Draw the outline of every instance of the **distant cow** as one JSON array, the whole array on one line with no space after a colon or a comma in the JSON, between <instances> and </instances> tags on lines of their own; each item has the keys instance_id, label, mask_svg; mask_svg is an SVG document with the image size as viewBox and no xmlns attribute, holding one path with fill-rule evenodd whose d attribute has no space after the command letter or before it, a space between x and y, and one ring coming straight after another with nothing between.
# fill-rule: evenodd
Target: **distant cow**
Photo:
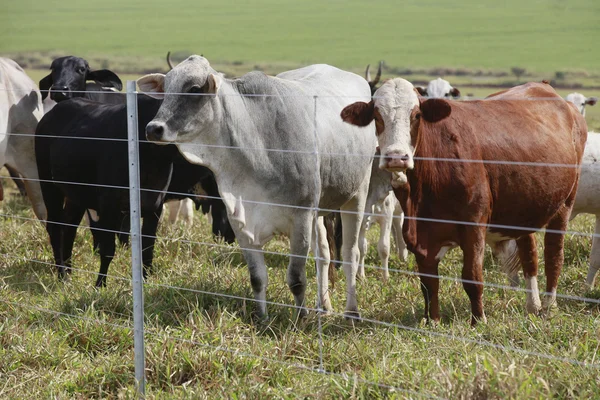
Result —
<instances>
[{"instance_id":1,"label":"distant cow","mask_svg":"<svg viewBox=\"0 0 600 400\"><path fill-rule=\"evenodd\" d=\"M127 137L127 110L125 105L110 105L98 103L87 99L77 98L58 103L38 124L35 141L36 155L44 201L48 210L47 228L59 274L63 276L70 270L72 246L77 227L86 209L93 209L98 216L96 237L100 246L101 267L96 286L105 286L108 268L115 251L115 231L119 231L124 214L129 211L129 193ZM177 193L185 193L200 180L212 174L205 168L185 162L175 146L158 146L144 140L145 125L155 116L161 102L142 95L138 99L138 115L140 138L139 150L140 158L141 216L144 220L142 228L142 256L145 276L151 267L156 231L167 189ZM181 160L180 166L185 172L179 174L179 180L172 180L172 171L177 160Z\"/></svg>"},{"instance_id":2,"label":"distant cow","mask_svg":"<svg viewBox=\"0 0 600 400\"><path fill-rule=\"evenodd\" d=\"M591 97L587 98L582 94L576 92L568 94L565 99L573 103L581 113L585 117L585 108L587 104L591 106L595 105L597 101L597 97Z\"/></svg>"},{"instance_id":3,"label":"distant cow","mask_svg":"<svg viewBox=\"0 0 600 400\"><path fill-rule=\"evenodd\" d=\"M125 104L126 98L124 93L118 93L122 88L122 83L119 77L113 72L105 69L91 71L88 62L82 58L71 56L56 58L51 65L51 73L40 80L39 85L44 103L45 112L48 112L58 102L75 97L83 97L103 103L116 104ZM94 83L88 83L88 81L94 81Z\"/></svg>"},{"instance_id":4,"label":"distant cow","mask_svg":"<svg viewBox=\"0 0 600 400\"><path fill-rule=\"evenodd\" d=\"M27 76L22 68L13 60L5 58L0 58L0 167L5 165L16 175L20 174L24 179L24 185L28 196L32 204L35 215L41 220L46 220L46 211L41 192L36 164L34 146L34 134L39 120L42 118L43 112L40 93L35 83ZM0 199L3 197L0 184Z\"/></svg>"},{"instance_id":5,"label":"distant cow","mask_svg":"<svg viewBox=\"0 0 600 400\"><path fill-rule=\"evenodd\" d=\"M438 78L429 82L427 88L421 87L416 87L416 89L420 95L431 98L449 98L451 97L456 98L460 97L460 91L456 88L452 87L449 82L443 79L438 77Z\"/></svg>"},{"instance_id":6,"label":"distant cow","mask_svg":"<svg viewBox=\"0 0 600 400\"><path fill-rule=\"evenodd\" d=\"M393 171L406 171L408 182L404 187L395 190L407 218L402 229L409 250L416 256L425 303L425 317L438 322L440 318L438 296L438 265L445 252L459 245L464 252L463 286L471 301L472 324L485 319L482 300L483 286L482 270L485 242L495 245L516 238L519 258L522 264L527 286L527 311L538 313L542 308L537 285L537 251L534 232L545 227L545 267L547 278L547 307L555 303L557 283L563 259L563 232L566 228L576 194L580 164L587 135L587 126L582 116L547 84L530 83L491 95L486 100L465 102L419 98L413 86L408 81L398 78L383 84L370 103L359 102L345 108L341 115L344 121L363 126L375 119L382 156L380 167Z\"/></svg>"},{"instance_id":7,"label":"distant cow","mask_svg":"<svg viewBox=\"0 0 600 400\"><path fill-rule=\"evenodd\" d=\"M347 286L346 315L357 316L356 277L359 250L357 243L368 187L371 164L376 145L374 135L365 135L361 129L342 123L336 115L354 99L370 99L370 87L362 77L327 65L315 65L282 73L273 78L260 72L251 72L234 81L221 77L202 56L191 56L165 75L153 74L140 78L138 84L141 90L165 99L156 117L146 128L148 140L159 143L175 142L186 158L195 163L208 166L214 172L230 221L249 267L250 279L261 318L266 316L267 270L261 248L277 233L290 235L291 258L286 279L298 307L305 307L306 274L305 265L316 222L319 233L319 243L313 243L313 249L319 248L321 296L324 310L331 310L327 277L329 253L322 216L315 221L315 208L327 210L340 208L351 213L343 213L343 255ZM300 308L300 316L307 310Z\"/></svg>"}]
</instances>

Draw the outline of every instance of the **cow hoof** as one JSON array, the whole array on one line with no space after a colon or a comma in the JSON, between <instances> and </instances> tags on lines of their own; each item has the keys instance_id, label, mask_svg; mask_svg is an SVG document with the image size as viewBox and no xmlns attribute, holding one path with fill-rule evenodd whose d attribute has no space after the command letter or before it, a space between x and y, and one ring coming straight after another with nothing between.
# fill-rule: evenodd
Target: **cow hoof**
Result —
<instances>
[{"instance_id":1,"label":"cow hoof","mask_svg":"<svg viewBox=\"0 0 600 400\"><path fill-rule=\"evenodd\" d=\"M304 307L302 307L297 309L297 318L298 320L303 319L306 317L307 317L308 313L307 309Z\"/></svg>"},{"instance_id":2,"label":"cow hoof","mask_svg":"<svg viewBox=\"0 0 600 400\"><path fill-rule=\"evenodd\" d=\"M545 297L542 302L542 306L541 307L543 311L543 312L548 313L558 308L556 301L556 299L554 298Z\"/></svg>"},{"instance_id":3,"label":"cow hoof","mask_svg":"<svg viewBox=\"0 0 600 400\"><path fill-rule=\"evenodd\" d=\"M487 324L487 319L485 315L485 314L480 317L472 316L471 321L471 327L474 327L479 324Z\"/></svg>"},{"instance_id":4,"label":"cow hoof","mask_svg":"<svg viewBox=\"0 0 600 400\"><path fill-rule=\"evenodd\" d=\"M526 310L528 314L532 314L538 316L540 315L542 309L542 305L540 301L539 300L537 301L527 301L526 304Z\"/></svg>"},{"instance_id":5,"label":"cow hoof","mask_svg":"<svg viewBox=\"0 0 600 400\"><path fill-rule=\"evenodd\" d=\"M402 262L406 262L408 258L408 250L406 249L399 253L401 254L399 255Z\"/></svg>"},{"instance_id":6,"label":"cow hoof","mask_svg":"<svg viewBox=\"0 0 600 400\"><path fill-rule=\"evenodd\" d=\"M349 311L345 311L344 314L344 318L347 320L351 321L355 321L359 322L361 319L359 311L355 310L351 310Z\"/></svg>"}]
</instances>

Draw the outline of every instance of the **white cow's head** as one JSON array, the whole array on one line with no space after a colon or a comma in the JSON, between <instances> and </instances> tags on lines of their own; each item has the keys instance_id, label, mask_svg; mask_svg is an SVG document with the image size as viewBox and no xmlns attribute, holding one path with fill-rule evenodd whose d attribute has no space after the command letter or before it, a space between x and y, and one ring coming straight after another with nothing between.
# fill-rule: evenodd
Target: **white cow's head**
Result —
<instances>
[{"instance_id":1,"label":"white cow's head","mask_svg":"<svg viewBox=\"0 0 600 400\"><path fill-rule=\"evenodd\" d=\"M427 88L420 87L416 87L416 88L420 95L431 98L451 98L449 97L458 98L460 95L460 91L456 88L452 87L449 82L440 78L438 78L429 82Z\"/></svg>"},{"instance_id":2,"label":"white cow's head","mask_svg":"<svg viewBox=\"0 0 600 400\"><path fill-rule=\"evenodd\" d=\"M218 73L211 68L207 60L200 56L192 55L166 74L149 74L138 79L137 83L141 91L153 97L164 100L156 116L146 127L146 136L148 140L158 143L181 142L188 142L204 132L213 132L212 125L219 117L217 112L218 104L215 97L222 79Z\"/></svg>"},{"instance_id":3,"label":"white cow's head","mask_svg":"<svg viewBox=\"0 0 600 400\"><path fill-rule=\"evenodd\" d=\"M585 117L585 108L587 104L591 106L595 105L597 101L597 97L591 97L587 98L582 94L575 92L566 96L566 100L573 103L581 113Z\"/></svg>"},{"instance_id":4,"label":"white cow's head","mask_svg":"<svg viewBox=\"0 0 600 400\"><path fill-rule=\"evenodd\" d=\"M379 167L394 172L404 171L414 167L414 155L419 128L422 119L428 122L437 122L449 116L451 111L449 103L440 99L432 99L428 100L419 97L417 92L411 83L401 78L395 78L384 83L375 93L372 100L368 103L362 102L353 103L342 110L341 116L344 121L358 126L366 126L375 120L376 128L381 154Z\"/></svg>"}]
</instances>

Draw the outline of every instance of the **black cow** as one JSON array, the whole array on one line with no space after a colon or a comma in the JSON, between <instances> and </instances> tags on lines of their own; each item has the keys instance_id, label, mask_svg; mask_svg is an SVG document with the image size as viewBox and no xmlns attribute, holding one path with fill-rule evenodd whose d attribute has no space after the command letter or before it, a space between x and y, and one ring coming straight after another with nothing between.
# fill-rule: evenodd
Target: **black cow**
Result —
<instances>
[{"instance_id":1,"label":"black cow","mask_svg":"<svg viewBox=\"0 0 600 400\"><path fill-rule=\"evenodd\" d=\"M100 247L101 266L96 286L105 286L108 267L115 251L115 232L120 229L123 217L129 210L129 190L124 188L129 187L127 139L127 111L125 105L110 105L79 98L61 102L41 120L36 131L35 149L43 196L48 213L47 228L59 274L62 278L70 269L72 248L77 227L86 209L96 210L98 217L96 234ZM145 126L155 115L161 102L145 96L138 96L138 122L140 165L142 236L144 276L146 276L152 264L155 236L167 189L171 189L170 185L174 162L182 157L175 146L159 146L145 141ZM203 170L203 175L196 178L188 176L177 183L176 190L185 193L205 175ZM186 187L186 180L194 183ZM48 182L53 180L59 183Z\"/></svg>"},{"instance_id":2,"label":"black cow","mask_svg":"<svg viewBox=\"0 0 600 400\"><path fill-rule=\"evenodd\" d=\"M50 90L50 98L58 103L73 97L83 97L104 103L120 104L124 104L126 100L125 94L114 92L104 88L113 88L119 91L122 89L122 83L119 77L112 71L105 69L92 71L88 63L85 59L73 56L68 56L55 59L50 66L51 73L39 81L39 87L42 94L42 100L45 100ZM95 84L86 82L94 80Z\"/></svg>"}]
</instances>

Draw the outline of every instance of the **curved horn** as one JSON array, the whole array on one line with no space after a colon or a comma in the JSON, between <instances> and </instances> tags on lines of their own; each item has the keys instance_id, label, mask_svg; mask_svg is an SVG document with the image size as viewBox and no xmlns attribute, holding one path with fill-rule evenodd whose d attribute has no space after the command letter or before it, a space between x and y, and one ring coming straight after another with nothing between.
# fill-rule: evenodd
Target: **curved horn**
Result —
<instances>
[{"instance_id":1,"label":"curved horn","mask_svg":"<svg viewBox=\"0 0 600 400\"><path fill-rule=\"evenodd\" d=\"M365 75L365 79L370 83L371 78L370 73L370 64L368 64L366 68Z\"/></svg>"},{"instance_id":2,"label":"curved horn","mask_svg":"<svg viewBox=\"0 0 600 400\"><path fill-rule=\"evenodd\" d=\"M372 83L372 86L375 86L379 81L381 76L382 70L383 61L380 61L376 77L375 78Z\"/></svg>"},{"instance_id":3,"label":"curved horn","mask_svg":"<svg viewBox=\"0 0 600 400\"><path fill-rule=\"evenodd\" d=\"M171 71L173 68L170 57L171 52L170 51L167 53L166 60L168 65Z\"/></svg>"}]
</instances>

